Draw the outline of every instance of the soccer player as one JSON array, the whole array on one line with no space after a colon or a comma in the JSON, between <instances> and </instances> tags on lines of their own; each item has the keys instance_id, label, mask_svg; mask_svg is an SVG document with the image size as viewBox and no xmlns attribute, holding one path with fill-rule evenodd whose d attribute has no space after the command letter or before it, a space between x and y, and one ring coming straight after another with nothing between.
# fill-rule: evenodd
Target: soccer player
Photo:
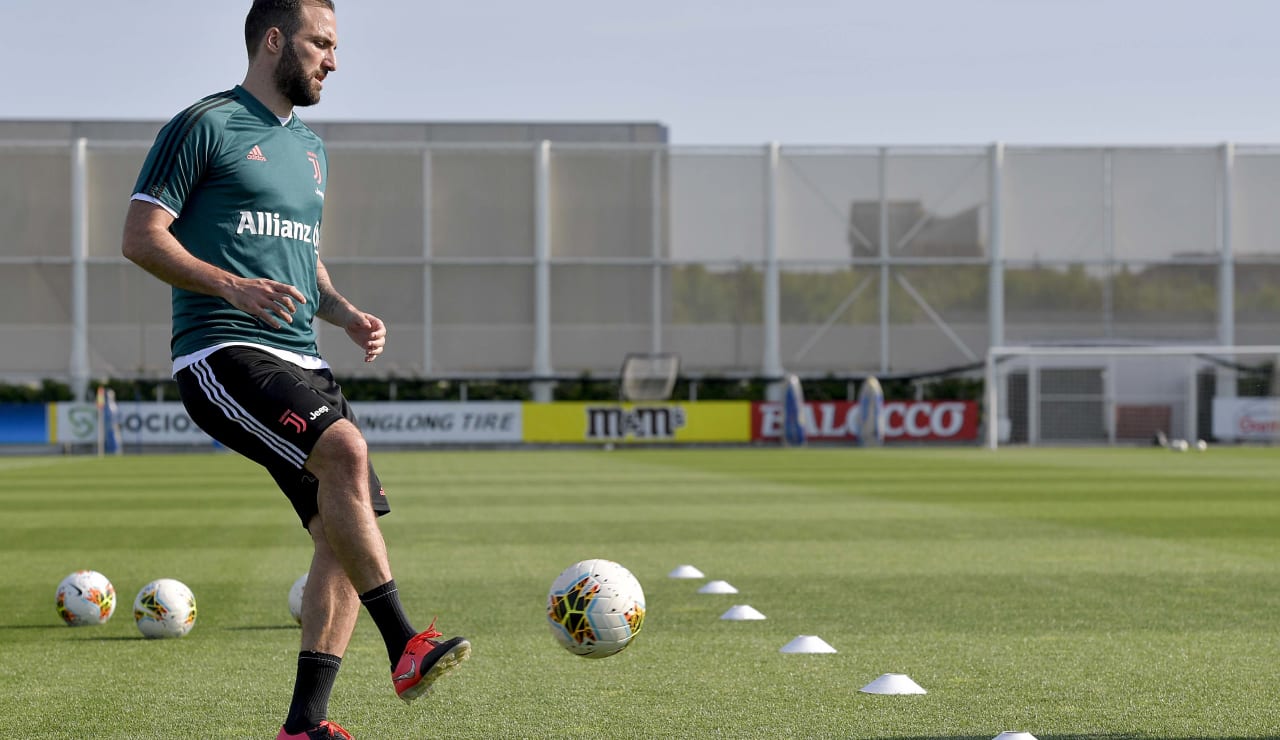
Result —
<instances>
[{"instance_id":1,"label":"soccer player","mask_svg":"<svg viewBox=\"0 0 1280 740\"><path fill-rule=\"evenodd\" d=\"M293 699L278 738L351 737L327 717L328 699L362 603L386 642L395 692L407 702L424 695L437 679L469 657L470 643L460 636L443 641L433 625L417 633L403 611L377 519L390 509L351 409L317 349L315 318L340 326L371 363L383 352L387 331L381 319L356 307L335 289L318 252L327 175L326 149L317 135L295 115L295 108L318 103L326 77L336 70L336 16L332 0L254 0L244 25L249 67L241 86L205 98L178 114L161 130L141 170L127 213L122 250L125 256L172 287L174 376L189 416L217 441L264 466L290 501L313 541L314 551L303 601L302 634Z\"/></svg>"}]
</instances>

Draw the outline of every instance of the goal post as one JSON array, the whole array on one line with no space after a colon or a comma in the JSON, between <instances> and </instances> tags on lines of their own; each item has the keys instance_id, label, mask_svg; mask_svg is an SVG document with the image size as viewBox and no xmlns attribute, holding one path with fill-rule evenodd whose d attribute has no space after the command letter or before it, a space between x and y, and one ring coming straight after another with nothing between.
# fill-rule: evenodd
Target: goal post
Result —
<instances>
[{"instance_id":1,"label":"goal post","mask_svg":"<svg viewBox=\"0 0 1280 740\"><path fill-rule=\"evenodd\" d=\"M619 377L619 393L621 401L664 401L670 399L679 376L680 366L679 356L674 353L629 353L624 358Z\"/></svg>"},{"instance_id":2,"label":"goal post","mask_svg":"<svg viewBox=\"0 0 1280 740\"><path fill-rule=\"evenodd\" d=\"M1001 443L1037 444L1148 444L1159 438L1193 442L1210 439L1271 442L1280 440L1280 400L1277 396L1276 368L1280 345L1146 345L1028 346L991 346L986 357L984 375L984 422L986 447L996 449Z\"/></svg>"}]
</instances>

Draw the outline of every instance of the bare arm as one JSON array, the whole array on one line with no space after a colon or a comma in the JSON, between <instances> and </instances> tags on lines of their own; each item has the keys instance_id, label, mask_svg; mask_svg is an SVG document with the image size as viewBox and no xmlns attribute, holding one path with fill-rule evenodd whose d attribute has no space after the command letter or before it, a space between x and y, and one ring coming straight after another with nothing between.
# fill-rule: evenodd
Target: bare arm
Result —
<instances>
[{"instance_id":1,"label":"bare arm","mask_svg":"<svg viewBox=\"0 0 1280 740\"><path fill-rule=\"evenodd\" d=\"M168 230L174 219L168 211L152 203L134 200L130 204L126 217L122 246L123 255L164 282L185 290L220 297L237 308L275 328L281 327L280 320L291 323L296 306L294 302L306 303L305 296L295 287L267 279L238 276L194 257Z\"/></svg>"},{"instance_id":2,"label":"bare arm","mask_svg":"<svg viewBox=\"0 0 1280 740\"><path fill-rule=\"evenodd\" d=\"M386 328L382 320L371 314L360 311L334 288L326 268L322 261L317 260L317 283L320 297L316 315L320 318L345 330L350 339L365 352L365 362L373 362L383 351L386 339Z\"/></svg>"}]
</instances>

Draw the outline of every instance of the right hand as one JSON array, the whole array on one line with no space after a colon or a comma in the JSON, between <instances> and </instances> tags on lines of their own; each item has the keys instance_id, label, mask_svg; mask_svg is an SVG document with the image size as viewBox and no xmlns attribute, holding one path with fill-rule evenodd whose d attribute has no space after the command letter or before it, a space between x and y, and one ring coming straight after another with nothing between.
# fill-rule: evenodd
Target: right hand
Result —
<instances>
[{"instance_id":1,"label":"right hand","mask_svg":"<svg viewBox=\"0 0 1280 740\"><path fill-rule=\"evenodd\" d=\"M296 287L264 278L236 278L223 298L240 310L276 329L281 328L280 320L292 324L292 314L296 311L297 303L306 304L306 298Z\"/></svg>"}]
</instances>

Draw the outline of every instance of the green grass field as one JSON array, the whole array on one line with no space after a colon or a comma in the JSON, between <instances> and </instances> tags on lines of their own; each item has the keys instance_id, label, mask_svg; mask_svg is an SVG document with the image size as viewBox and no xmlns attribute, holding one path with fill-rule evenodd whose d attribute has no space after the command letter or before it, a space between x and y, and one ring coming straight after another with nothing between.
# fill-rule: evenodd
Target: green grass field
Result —
<instances>
[{"instance_id":1,"label":"green grass field","mask_svg":"<svg viewBox=\"0 0 1280 740\"><path fill-rule=\"evenodd\" d=\"M1280 735L1280 450L1219 448L1182 454L1152 450L819 449L484 451L375 454L395 511L382 522L405 603L420 629L437 614L442 630L471 638L474 657L426 699L406 707L392 693L385 653L372 623L363 616L331 701L331 715L359 738L990 738L1008 729L1048 738L1260 738ZM22 738L273 738L287 709L300 633L287 614L287 590L309 563L309 540L264 472L233 455L187 455L112 458L0 458L0 736ZM574 657L554 644L542 612L547 586L566 565L591 556L619 560L642 580L649 605L644 631L626 652L599 662ZM174 577L192 587L200 604L196 629L183 640L143 641L131 620L132 598L145 581ZM52 605L57 582L78 567L101 570L118 589L117 613L105 627L62 627ZM929 692L923 696L871 696L857 690L885 672L906 673ZM697 595L701 582L668 579L669 570L686 562L741 589L738 595ZM840 652L833 655L785 655L778 648L801 634L820 636ZM718 617L734 604L751 604L767 621L729 622Z\"/></svg>"}]
</instances>

